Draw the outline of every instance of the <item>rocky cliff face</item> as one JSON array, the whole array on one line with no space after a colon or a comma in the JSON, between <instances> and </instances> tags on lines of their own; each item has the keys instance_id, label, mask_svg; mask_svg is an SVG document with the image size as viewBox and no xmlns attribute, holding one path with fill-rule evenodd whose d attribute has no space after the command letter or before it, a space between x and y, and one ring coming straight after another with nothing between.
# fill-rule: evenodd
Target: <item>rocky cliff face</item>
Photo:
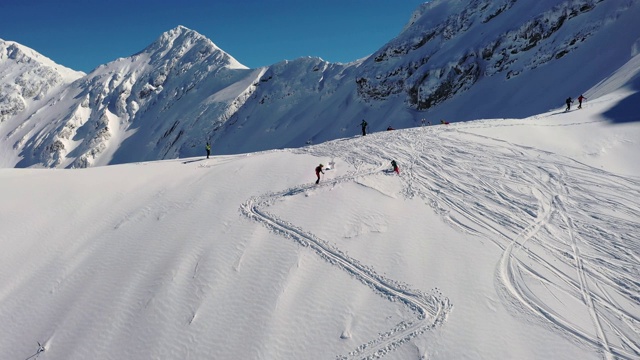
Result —
<instances>
[{"instance_id":1,"label":"rocky cliff face","mask_svg":"<svg viewBox=\"0 0 640 360\"><path fill-rule=\"evenodd\" d=\"M18 115L33 103L45 99L52 91L77 79L85 74L70 70L56 64L50 60L30 49L13 42L0 40L0 97L0 123Z\"/></svg>"},{"instance_id":2,"label":"rocky cliff face","mask_svg":"<svg viewBox=\"0 0 640 360\"><path fill-rule=\"evenodd\" d=\"M366 61L361 74L357 77L358 92L364 99L383 100L393 95L406 96L407 105L419 110L430 109L468 90L481 79L491 77L500 77L507 80L563 57L576 50L592 36L632 5L632 1L618 1L614 9L604 7L604 0L542 1L532 6L531 2L512 0L476 0L472 1L433 1L422 6L416 13L402 34L382 48ZM441 22L435 21L434 16L443 17ZM591 15L599 9L600 14Z\"/></svg>"}]
</instances>

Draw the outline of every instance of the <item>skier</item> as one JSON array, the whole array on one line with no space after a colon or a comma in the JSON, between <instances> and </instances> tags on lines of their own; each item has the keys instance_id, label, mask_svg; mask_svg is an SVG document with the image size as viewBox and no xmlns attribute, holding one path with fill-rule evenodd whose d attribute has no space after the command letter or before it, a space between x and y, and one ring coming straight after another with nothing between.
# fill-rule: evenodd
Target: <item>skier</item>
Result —
<instances>
[{"instance_id":1,"label":"skier","mask_svg":"<svg viewBox=\"0 0 640 360\"><path fill-rule=\"evenodd\" d=\"M208 159L210 155L211 147L208 141L206 144L205 150L206 148L207 158Z\"/></svg>"},{"instance_id":2,"label":"skier","mask_svg":"<svg viewBox=\"0 0 640 360\"><path fill-rule=\"evenodd\" d=\"M360 125L362 128L362 135L365 136L366 136L366 128L368 124L367 123L364 119L363 119Z\"/></svg>"},{"instance_id":3,"label":"skier","mask_svg":"<svg viewBox=\"0 0 640 360\"><path fill-rule=\"evenodd\" d=\"M315 183L318 184L320 180L320 173L324 174L323 169L323 164L318 164L320 165L315 168L315 174L316 172L317 179Z\"/></svg>"},{"instance_id":4,"label":"skier","mask_svg":"<svg viewBox=\"0 0 640 360\"><path fill-rule=\"evenodd\" d=\"M441 120L441 124L447 125L450 123L446 121L444 121L446 120Z\"/></svg>"},{"instance_id":5,"label":"skier","mask_svg":"<svg viewBox=\"0 0 640 360\"><path fill-rule=\"evenodd\" d=\"M577 99L579 103L578 108L579 109L581 109L583 100L584 100L588 99L581 94Z\"/></svg>"},{"instance_id":6,"label":"skier","mask_svg":"<svg viewBox=\"0 0 640 360\"><path fill-rule=\"evenodd\" d=\"M389 125L387 129L387 131L390 131L395 129L393 128Z\"/></svg>"},{"instance_id":7,"label":"skier","mask_svg":"<svg viewBox=\"0 0 640 360\"><path fill-rule=\"evenodd\" d=\"M565 111L570 111L571 103L573 103L573 101L571 97L567 98L565 102L566 102L567 107L566 107Z\"/></svg>"},{"instance_id":8,"label":"skier","mask_svg":"<svg viewBox=\"0 0 640 360\"><path fill-rule=\"evenodd\" d=\"M393 168L393 172L394 170L399 176L399 168L395 160L393 160L392 159L391 164Z\"/></svg>"}]
</instances>

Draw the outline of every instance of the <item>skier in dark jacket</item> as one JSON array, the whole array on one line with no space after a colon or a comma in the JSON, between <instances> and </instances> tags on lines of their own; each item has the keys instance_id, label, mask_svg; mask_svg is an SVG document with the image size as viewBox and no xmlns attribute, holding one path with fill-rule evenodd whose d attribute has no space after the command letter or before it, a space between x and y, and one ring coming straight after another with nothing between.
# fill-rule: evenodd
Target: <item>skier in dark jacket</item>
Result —
<instances>
[{"instance_id":1,"label":"skier in dark jacket","mask_svg":"<svg viewBox=\"0 0 640 360\"><path fill-rule=\"evenodd\" d=\"M207 160L209 158L211 149L211 146L207 141L206 145L205 149L206 149L207 156Z\"/></svg>"},{"instance_id":2,"label":"skier in dark jacket","mask_svg":"<svg viewBox=\"0 0 640 360\"><path fill-rule=\"evenodd\" d=\"M366 128L368 125L368 123L363 119L360 125L362 128L362 135L365 136L366 136Z\"/></svg>"},{"instance_id":3,"label":"skier in dark jacket","mask_svg":"<svg viewBox=\"0 0 640 360\"><path fill-rule=\"evenodd\" d=\"M315 183L318 184L320 180L320 173L324 174L323 169L323 164L318 164L320 165L315 168L315 174L316 172L317 179Z\"/></svg>"},{"instance_id":4,"label":"skier in dark jacket","mask_svg":"<svg viewBox=\"0 0 640 360\"><path fill-rule=\"evenodd\" d=\"M571 97L570 97L566 99L566 103L567 107L566 107L565 111L570 111L571 105L572 102L573 104L573 101Z\"/></svg>"}]
</instances>

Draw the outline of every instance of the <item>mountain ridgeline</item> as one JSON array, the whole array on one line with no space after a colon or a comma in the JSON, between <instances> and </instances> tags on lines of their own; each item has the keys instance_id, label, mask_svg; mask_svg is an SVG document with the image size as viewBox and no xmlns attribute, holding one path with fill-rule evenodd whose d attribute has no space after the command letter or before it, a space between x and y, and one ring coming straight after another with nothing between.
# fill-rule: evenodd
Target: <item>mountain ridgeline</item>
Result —
<instances>
[{"instance_id":1,"label":"mountain ridgeline","mask_svg":"<svg viewBox=\"0 0 640 360\"><path fill-rule=\"evenodd\" d=\"M565 98L586 92L640 52L640 3L632 0L541 0L534 3L522 0L433 0L418 7L401 33L369 57L347 64L325 62L318 58L301 58L251 70L195 31L179 26L161 35L154 43L135 55L102 65L87 74L67 69L17 43L0 40L0 149L15 154L3 167L46 167L75 168L203 155L206 141L212 143L212 154L230 154L299 146L357 135L359 122L365 117L372 131L420 126L422 118L434 123L442 119L452 122L483 118L523 117L561 107Z\"/></svg>"}]
</instances>

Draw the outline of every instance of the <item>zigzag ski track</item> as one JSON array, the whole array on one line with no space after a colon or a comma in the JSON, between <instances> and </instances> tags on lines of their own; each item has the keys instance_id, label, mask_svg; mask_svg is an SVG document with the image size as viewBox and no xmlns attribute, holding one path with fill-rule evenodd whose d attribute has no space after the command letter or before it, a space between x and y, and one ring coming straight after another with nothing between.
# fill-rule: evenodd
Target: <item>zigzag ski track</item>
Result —
<instances>
[{"instance_id":1,"label":"zigzag ski track","mask_svg":"<svg viewBox=\"0 0 640 360\"><path fill-rule=\"evenodd\" d=\"M316 188L349 181L379 173L394 159L401 165L402 196L421 198L446 222L463 232L486 239L504 252L495 269L496 289L506 307L516 314L537 318L540 324L593 350L606 359L640 359L640 315L637 311L640 297L640 180L611 173L550 152L466 132L453 126L443 129L435 127L394 132L395 141L387 143L373 135L348 141L335 141L295 151L324 158L338 158L352 166L352 171ZM326 241L263 210L280 197L298 195L315 185L305 185L252 198L241 206L242 212L250 218L314 251L330 263L346 271L384 297L402 302L417 315L340 359L378 358L415 336L444 322L452 309L449 299L436 291L429 295L377 274L373 268L363 265ZM393 144L410 144L411 151ZM574 309L585 315L576 319Z\"/></svg>"},{"instance_id":2,"label":"zigzag ski track","mask_svg":"<svg viewBox=\"0 0 640 360\"><path fill-rule=\"evenodd\" d=\"M315 251L318 255L333 265L347 272L382 296L393 302L399 302L410 308L416 317L400 322L392 329L380 334L378 338L363 344L346 355L336 357L341 360L360 359L371 359L380 358L412 338L425 332L437 326L443 322L451 309L451 305L448 299L436 291L429 294L416 290L410 289L407 285L384 277L376 273L374 269L347 255L338 248L308 232L263 210L277 198L301 194L309 188L317 188L318 185L307 185L273 193L251 198L241 206L241 211L248 217L257 221L279 234ZM347 181L357 176L336 178L331 183ZM318 187L324 187L328 184L323 184Z\"/></svg>"}]
</instances>

